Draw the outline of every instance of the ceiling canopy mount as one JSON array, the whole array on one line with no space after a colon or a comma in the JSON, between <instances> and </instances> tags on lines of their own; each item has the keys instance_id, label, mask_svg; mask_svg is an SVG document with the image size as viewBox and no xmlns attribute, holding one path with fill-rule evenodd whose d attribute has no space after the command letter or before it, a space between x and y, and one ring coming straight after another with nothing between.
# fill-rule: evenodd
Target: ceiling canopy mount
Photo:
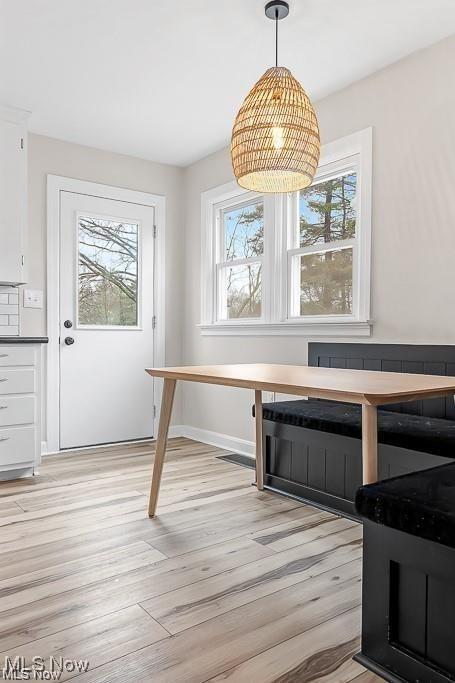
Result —
<instances>
[{"instance_id":1,"label":"ceiling canopy mount","mask_svg":"<svg viewBox=\"0 0 455 683\"><path fill-rule=\"evenodd\" d=\"M268 18L274 20L279 20L283 19L288 16L289 12L289 4L283 0L272 0L265 5L265 13Z\"/></svg>"}]
</instances>

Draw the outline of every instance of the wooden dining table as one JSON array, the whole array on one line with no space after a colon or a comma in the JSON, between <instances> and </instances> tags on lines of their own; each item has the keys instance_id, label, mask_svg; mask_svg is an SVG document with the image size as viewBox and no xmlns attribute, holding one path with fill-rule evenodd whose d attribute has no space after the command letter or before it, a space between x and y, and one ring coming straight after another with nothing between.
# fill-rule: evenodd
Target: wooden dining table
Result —
<instances>
[{"instance_id":1,"label":"wooden dining table","mask_svg":"<svg viewBox=\"0 0 455 683\"><path fill-rule=\"evenodd\" d=\"M264 467L262 441L262 392L267 391L358 404L362 405L362 470L364 483L375 482L378 477L377 451L378 447L377 424L377 407L387 404L448 396L455 394L455 377L432 375L302 366L270 364L238 364L234 365L217 365L152 368L145 371L154 377L164 378L164 383L149 502L149 517L155 516L165 456L168 433L177 381L184 381L249 389L254 391L255 417L255 436L256 486L261 490L264 486Z\"/></svg>"}]
</instances>

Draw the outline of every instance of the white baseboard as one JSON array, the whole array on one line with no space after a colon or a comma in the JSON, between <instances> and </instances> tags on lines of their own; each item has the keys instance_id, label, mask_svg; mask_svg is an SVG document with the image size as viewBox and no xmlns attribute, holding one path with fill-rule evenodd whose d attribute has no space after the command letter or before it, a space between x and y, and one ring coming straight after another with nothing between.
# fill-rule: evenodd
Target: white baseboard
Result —
<instances>
[{"instance_id":1,"label":"white baseboard","mask_svg":"<svg viewBox=\"0 0 455 683\"><path fill-rule=\"evenodd\" d=\"M184 432L185 428L185 425L170 425L168 435L169 438L174 438L181 437L185 436Z\"/></svg>"},{"instance_id":2,"label":"white baseboard","mask_svg":"<svg viewBox=\"0 0 455 683\"><path fill-rule=\"evenodd\" d=\"M248 456L254 458L255 452L255 447L254 442L249 441L225 434L211 431L188 425L171 425L169 429L169 438L184 437L221 448L236 453ZM47 442L42 442L42 455L52 455L47 450ZM62 454L61 450L58 454Z\"/></svg>"},{"instance_id":3,"label":"white baseboard","mask_svg":"<svg viewBox=\"0 0 455 683\"><path fill-rule=\"evenodd\" d=\"M251 457L254 457L255 451L255 447L254 442L249 441L225 434L211 431L188 425L171 426L170 432L170 436L182 436L230 451ZM179 433L174 433L174 431L180 430Z\"/></svg>"}]
</instances>

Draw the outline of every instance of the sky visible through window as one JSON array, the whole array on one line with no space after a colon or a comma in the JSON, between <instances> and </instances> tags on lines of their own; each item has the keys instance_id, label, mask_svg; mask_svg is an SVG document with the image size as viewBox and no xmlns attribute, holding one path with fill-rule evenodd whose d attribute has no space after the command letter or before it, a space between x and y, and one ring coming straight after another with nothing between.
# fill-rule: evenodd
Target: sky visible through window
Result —
<instances>
[{"instance_id":1,"label":"sky visible through window","mask_svg":"<svg viewBox=\"0 0 455 683\"><path fill-rule=\"evenodd\" d=\"M256 202L246 206L236 208L223 212L224 230L225 242L224 247L225 253L224 260L244 259L262 255L263 251L263 202Z\"/></svg>"}]
</instances>

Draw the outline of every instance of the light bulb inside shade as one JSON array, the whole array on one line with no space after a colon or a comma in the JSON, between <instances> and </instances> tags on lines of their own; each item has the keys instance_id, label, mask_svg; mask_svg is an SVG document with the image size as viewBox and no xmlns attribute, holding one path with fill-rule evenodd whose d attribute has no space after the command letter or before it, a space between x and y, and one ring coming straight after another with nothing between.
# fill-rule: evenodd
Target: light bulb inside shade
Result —
<instances>
[{"instance_id":1,"label":"light bulb inside shade","mask_svg":"<svg viewBox=\"0 0 455 683\"><path fill-rule=\"evenodd\" d=\"M284 145L284 138L283 131L282 127L276 126L272 128L272 137L273 145L274 149L278 151L282 149Z\"/></svg>"}]
</instances>

